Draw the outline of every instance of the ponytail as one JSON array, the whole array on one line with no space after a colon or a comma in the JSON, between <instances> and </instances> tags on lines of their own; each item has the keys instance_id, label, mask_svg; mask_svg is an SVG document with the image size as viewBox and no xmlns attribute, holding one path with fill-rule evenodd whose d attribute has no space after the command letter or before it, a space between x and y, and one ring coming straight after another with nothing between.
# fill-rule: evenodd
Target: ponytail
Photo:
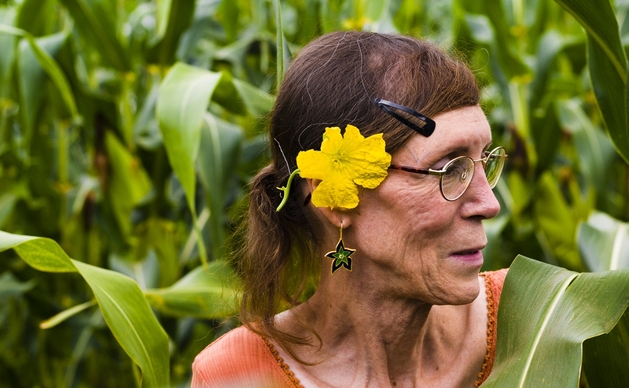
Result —
<instances>
[{"instance_id":1,"label":"ponytail","mask_svg":"<svg viewBox=\"0 0 629 388\"><path fill-rule=\"evenodd\" d=\"M280 213L275 210L281 201L281 192L276 188L286 183L287 173L283 179L278 178L279 174L273 163L262 169L254 178L251 184L249 196L249 210L244 225L244 245L236 257L243 280L243 290L240 320L252 330L262 335L273 338L285 348L290 348L286 344L306 343L305 339L293 337L279 331L275 326L273 318L278 311L298 305L309 285L313 285L313 275L320 264L313 253L313 234L304 215L303 199L299 194L300 180L294 182L291 197Z\"/></svg>"}]
</instances>

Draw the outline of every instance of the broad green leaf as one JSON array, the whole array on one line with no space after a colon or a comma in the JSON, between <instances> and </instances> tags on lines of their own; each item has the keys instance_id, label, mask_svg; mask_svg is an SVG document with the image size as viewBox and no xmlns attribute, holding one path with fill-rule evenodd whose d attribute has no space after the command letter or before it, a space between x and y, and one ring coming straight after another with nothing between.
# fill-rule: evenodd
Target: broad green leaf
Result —
<instances>
[{"instance_id":1,"label":"broad green leaf","mask_svg":"<svg viewBox=\"0 0 629 388\"><path fill-rule=\"evenodd\" d=\"M0 230L0 252L13 248L30 266L40 271L49 272L75 272L76 269L69 258L57 243L49 239L39 238L7 233Z\"/></svg>"},{"instance_id":2,"label":"broad green leaf","mask_svg":"<svg viewBox=\"0 0 629 388\"><path fill-rule=\"evenodd\" d=\"M226 222L225 213L227 193L231 188L238 161L243 134L239 127L219 119L207 112L202 129L200 144L202 151L199 155L198 162L201 181L205 188L207 205L210 211L210 233L214 249L214 254L216 258L222 257L221 249L225 244L225 228Z\"/></svg>"},{"instance_id":3,"label":"broad green leaf","mask_svg":"<svg viewBox=\"0 0 629 388\"><path fill-rule=\"evenodd\" d=\"M593 212L586 222L581 223L578 228L577 241L584 263L589 271L599 271L614 270L624 268L629 268L629 224L617 220L605 213L599 212Z\"/></svg>"},{"instance_id":4,"label":"broad green leaf","mask_svg":"<svg viewBox=\"0 0 629 388\"><path fill-rule=\"evenodd\" d=\"M169 381L169 368L168 337L152 312L148 303L137 284L129 278L116 272L93 266L77 261L72 261L77 269L92 289L107 323L117 340L130 357L139 365L143 372L143 387L162 387L164 383Z\"/></svg>"},{"instance_id":5,"label":"broad green leaf","mask_svg":"<svg viewBox=\"0 0 629 388\"><path fill-rule=\"evenodd\" d=\"M565 9L574 16L577 21L582 25L588 34L588 37L596 42L600 48L602 55L600 59L607 58L611 63L613 68L617 74L623 81L623 86L627 81L626 76L627 60L622 45L619 32L619 26L610 1L605 1L595 2L588 0L554 0L558 3Z\"/></svg>"},{"instance_id":6,"label":"broad green leaf","mask_svg":"<svg viewBox=\"0 0 629 388\"><path fill-rule=\"evenodd\" d=\"M596 273L578 273L518 256L511 266L506 279L500 301L496 358L492 372L483 387L577 387L580 375L583 341L610 332L629 307L629 269ZM600 372L615 375L627 375L627 368L613 369L613 365L597 364Z\"/></svg>"},{"instance_id":7,"label":"broad green leaf","mask_svg":"<svg viewBox=\"0 0 629 388\"><path fill-rule=\"evenodd\" d=\"M588 39L588 61L592 85L597 99L597 103L602 114L608 132L619 154L629 163L629 120L626 108L628 104L626 89L628 84L614 70L612 66L612 62L606 59L600 45L591 39Z\"/></svg>"},{"instance_id":8,"label":"broad green leaf","mask_svg":"<svg viewBox=\"0 0 629 388\"><path fill-rule=\"evenodd\" d=\"M151 188L151 182L149 177L138 158L133 156L116 137L110 130L105 134L105 143L111 167L107 189L117 221L125 236L129 235L131 228L130 216L133 209L149 192Z\"/></svg>"},{"instance_id":9,"label":"broad green leaf","mask_svg":"<svg viewBox=\"0 0 629 388\"><path fill-rule=\"evenodd\" d=\"M627 365L629 365L629 314L625 312L621 319L609 334L595 337L585 341L583 345L583 371L589 388L629 387L629 373L627 373Z\"/></svg>"},{"instance_id":10,"label":"broad green leaf","mask_svg":"<svg viewBox=\"0 0 629 388\"><path fill-rule=\"evenodd\" d=\"M555 0L575 17L588 33L588 62L592 84L606 127L619 154L629 163L629 113L627 109L629 105L627 88L629 87L627 80L628 69L627 60L620 38L618 22L609 1L593 2L585 0Z\"/></svg>"},{"instance_id":11,"label":"broad green leaf","mask_svg":"<svg viewBox=\"0 0 629 388\"><path fill-rule=\"evenodd\" d=\"M77 32L91 47L95 48L99 55L102 62L120 71L126 71L130 70L129 60L122 43L117 39L116 21L111 19L116 15L115 8L116 4L105 0L59 0L66 7L75 23Z\"/></svg>"},{"instance_id":12,"label":"broad green leaf","mask_svg":"<svg viewBox=\"0 0 629 388\"><path fill-rule=\"evenodd\" d=\"M152 307L165 314L178 317L187 316L210 319L223 319L234 315L238 310L237 302L238 288L238 279L236 274L225 261L214 261L208 265L207 271L201 267L197 267L172 286L167 288L146 290L145 294Z\"/></svg>"},{"instance_id":13,"label":"broad green leaf","mask_svg":"<svg viewBox=\"0 0 629 388\"><path fill-rule=\"evenodd\" d=\"M168 337L156 319L137 284L128 277L116 272L93 266L71 259L65 253L53 240L36 237L16 235L0 231L0 251L12 249L28 264L38 270L48 272L78 272L86 281L92 290L108 325L117 340L125 351L143 371L142 387L162 387L169 380Z\"/></svg>"},{"instance_id":14,"label":"broad green leaf","mask_svg":"<svg viewBox=\"0 0 629 388\"><path fill-rule=\"evenodd\" d=\"M168 73L161 86L158 98L156 112L169 160L183 187L191 210L196 213L194 201L196 179L195 174L195 163L199 148L202 120L211 96L221 77L221 73L215 73L178 62Z\"/></svg>"},{"instance_id":15,"label":"broad green leaf","mask_svg":"<svg viewBox=\"0 0 629 388\"><path fill-rule=\"evenodd\" d=\"M200 230L197 225L197 217L195 201L196 177L195 164L199 148L202 120L211 96L216 87L219 83L222 75L178 62L169 72L160 87L156 110L157 117L170 163L182 186L193 217L193 225L197 238L199 250L202 262L206 265L207 259Z\"/></svg>"}]
</instances>

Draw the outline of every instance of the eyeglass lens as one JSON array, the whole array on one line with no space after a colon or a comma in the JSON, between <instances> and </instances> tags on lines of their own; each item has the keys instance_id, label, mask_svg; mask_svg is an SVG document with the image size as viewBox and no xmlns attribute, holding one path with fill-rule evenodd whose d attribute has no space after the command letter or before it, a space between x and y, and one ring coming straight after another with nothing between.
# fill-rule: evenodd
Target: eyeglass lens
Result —
<instances>
[{"instance_id":1,"label":"eyeglass lens","mask_svg":"<svg viewBox=\"0 0 629 388\"><path fill-rule=\"evenodd\" d=\"M506 151L502 148L495 148L488 157L484 167L485 167L485 173L490 187L493 188L495 187L501 175L502 170L504 166L504 162L506 157Z\"/></svg>"},{"instance_id":2,"label":"eyeglass lens","mask_svg":"<svg viewBox=\"0 0 629 388\"><path fill-rule=\"evenodd\" d=\"M450 201L454 201L464 194L472 179L474 174L474 166L475 162L469 157L460 157L452 160L446 167L445 173L441 178L440 184L443 196ZM488 156L484 165L485 173L490 187L495 188L501 174L506 156L506 151L502 148L495 148Z\"/></svg>"}]
</instances>

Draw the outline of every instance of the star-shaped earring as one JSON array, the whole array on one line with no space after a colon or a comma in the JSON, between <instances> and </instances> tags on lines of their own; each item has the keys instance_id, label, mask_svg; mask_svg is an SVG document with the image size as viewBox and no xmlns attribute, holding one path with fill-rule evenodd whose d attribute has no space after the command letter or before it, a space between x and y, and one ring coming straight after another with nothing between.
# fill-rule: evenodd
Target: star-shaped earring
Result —
<instances>
[{"instance_id":1,"label":"star-shaped earring","mask_svg":"<svg viewBox=\"0 0 629 388\"><path fill-rule=\"evenodd\" d=\"M351 272L352 270L352 260L350 256L357 250L355 249L345 247L342 238L342 233L343 227L341 222L340 233L340 237L336 247L336 250L328 252L325 256L333 259L331 270L332 274L340 268L344 267Z\"/></svg>"}]
</instances>

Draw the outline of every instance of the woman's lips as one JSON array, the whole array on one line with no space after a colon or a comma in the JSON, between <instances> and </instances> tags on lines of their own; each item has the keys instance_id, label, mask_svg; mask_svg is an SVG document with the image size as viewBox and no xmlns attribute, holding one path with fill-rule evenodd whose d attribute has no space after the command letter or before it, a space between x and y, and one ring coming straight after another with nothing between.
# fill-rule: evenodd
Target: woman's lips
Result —
<instances>
[{"instance_id":1,"label":"woman's lips","mask_svg":"<svg viewBox=\"0 0 629 388\"><path fill-rule=\"evenodd\" d=\"M451 257L468 265L475 266L482 266L483 262L483 257L482 253L480 249L476 249L472 250L469 250L452 253Z\"/></svg>"}]
</instances>

